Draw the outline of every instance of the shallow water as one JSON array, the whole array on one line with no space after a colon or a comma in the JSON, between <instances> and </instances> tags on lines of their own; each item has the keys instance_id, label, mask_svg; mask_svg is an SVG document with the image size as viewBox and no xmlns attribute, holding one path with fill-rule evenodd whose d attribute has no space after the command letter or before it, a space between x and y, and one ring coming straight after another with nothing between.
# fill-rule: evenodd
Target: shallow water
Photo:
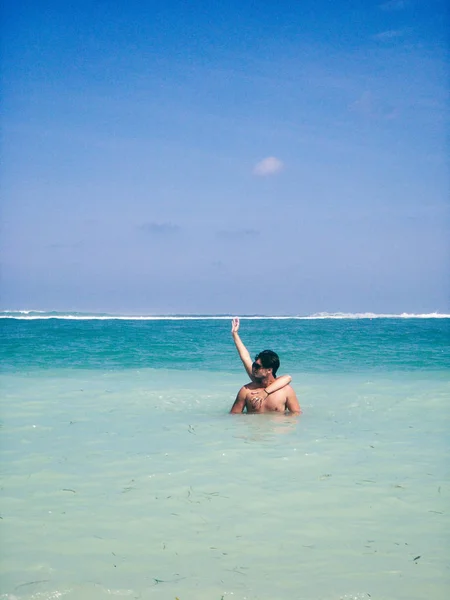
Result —
<instances>
[{"instance_id":1,"label":"shallow water","mask_svg":"<svg viewBox=\"0 0 450 600\"><path fill-rule=\"evenodd\" d=\"M382 600L445 600L450 588L449 551L450 547L448 438L450 385L449 371L430 364L421 369L353 370L323 373L290 370L304 413L301 417L227 414L243 378L240 371L184 368L96 368L38 367L29 360L28 367L10 368L1 375L2 528L0 598L29 600L33 598L101 599L113 596L190 600L270 600L294 598L301 600L377 599Z\"/></svg>"}]
</instances>

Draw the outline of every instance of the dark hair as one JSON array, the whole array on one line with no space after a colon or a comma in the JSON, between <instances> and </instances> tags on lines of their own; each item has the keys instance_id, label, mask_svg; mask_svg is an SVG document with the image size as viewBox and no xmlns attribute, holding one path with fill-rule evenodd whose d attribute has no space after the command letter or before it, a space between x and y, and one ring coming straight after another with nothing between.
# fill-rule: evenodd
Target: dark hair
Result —
<instances>
[{"instance_id":1,"label":"dark hair","mask_svg":"<svg viewBox=\"0 0 450 600\"><path fill-rule=\"evenodd\" d=\"M280 365L280 360L278 355L274 352L270 350L265 350L256 355L255 360L260 359L262 366L267 369L271 368L274 377L276 377L276 373Z\"/></svg>"}]
</instances>

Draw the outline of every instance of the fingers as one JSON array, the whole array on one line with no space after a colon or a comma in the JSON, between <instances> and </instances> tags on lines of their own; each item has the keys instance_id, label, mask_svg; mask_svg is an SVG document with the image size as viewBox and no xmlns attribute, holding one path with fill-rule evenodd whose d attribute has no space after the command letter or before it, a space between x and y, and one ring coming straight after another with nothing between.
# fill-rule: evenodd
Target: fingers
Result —
<instances>
[{"instance_id":1,"label":"fingers","mask_svg":"<svg viewBox=\"0 0 450 600\"><path fill-rule=\"evenodd\" d=\"M257 408L261 405L262 401L262 399L258 397L254 398L252 398L251 403L253 408Z\"/></svg>"},{"instance_id":2,"label":"fingers","mask_svg":"<svg viewBox=\"0 0 450 600\"><path fill-rule=\"evenodd\" d=\"M250 391L251 399L250 397L250 402L253 408L257 409L261 408L264 401L264 398L259 395L261 392L260 390L258 391Z\"/></svg>"}]
</instances>

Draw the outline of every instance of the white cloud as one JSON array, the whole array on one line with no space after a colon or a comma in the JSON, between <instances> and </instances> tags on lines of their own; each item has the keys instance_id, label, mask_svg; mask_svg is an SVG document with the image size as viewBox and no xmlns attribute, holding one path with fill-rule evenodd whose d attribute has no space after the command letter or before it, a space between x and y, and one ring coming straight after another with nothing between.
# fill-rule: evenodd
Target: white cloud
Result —
<instances>
[{"instance_id":1,"label":"white cloud","mask_svg":"<svg viewBox=\"0 0 450 600\"><path fill-rule=\"evenodd\" d=\"M265 176L274 175L278 173L283 169L284 165L282 161L275 157L267 157L256 164L253 171L254 174L260 176Z\"/></svg>"},{"instance_id":2,"label":"white cloud","mask_svg":"<svg viewBox=\"0 0 450 600\"><path fill-rule=\"evenodd\" d=\"M377 98L375 98L371 92L365 91L358 99L349 106L350 110L364 117L389 120L397 118L398 112L394 106L389 105Z\"/></svg>"},{"instance_id":3,"label":"white cloud","mask_svg":"<svg viewBox=\"0 0 450 600\"><path fill-rule=\"evenodd\" d=\"M365 91L355 102L350 105L350 109L364 116L368 117L373 115L374 111L374 100L373 96L371 92Z\"/></svg>"},{"instance_id":4,"label":"white cloud","mask_svg":"<svg viewBox=\"0 0 450 600\"><path fill-rule=\"evenodd\" d=\"M405 34L405 30L388 30L379 33L372 36L372 39L379 41L387 41L395 39L401 37Z\"/></svg>"},{"instance_id":5,"label":"white cloud","mask_svg":"<svg viewBox=\"0 0 450 600\"><path fill-rule=\"evenodd\" d=\"M158 236L170 235L179 231L179 226L173 224L168 222L161 223L155 222L146 222L138 226L138 229L146 234L151 235L160 235Z\"/></svg>"}]
</instances>

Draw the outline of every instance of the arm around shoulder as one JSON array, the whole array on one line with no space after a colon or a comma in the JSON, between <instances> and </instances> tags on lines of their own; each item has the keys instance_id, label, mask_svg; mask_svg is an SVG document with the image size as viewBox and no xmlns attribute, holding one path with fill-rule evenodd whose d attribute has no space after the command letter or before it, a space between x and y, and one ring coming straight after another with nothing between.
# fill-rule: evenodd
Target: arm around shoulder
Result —
<instances>
[{"instance_id":1,"label":"arm around shoulder","mask_svg":"<svg viewBox=\"0 0 450 600\"><path fill-rule=\"evenodd\" d=\"M293 378L289 375L283 375L278 377L271 384L265 388L266 393L269 395L283 388L288 385L289 385Z\"/></svg>"}]
</instances>

